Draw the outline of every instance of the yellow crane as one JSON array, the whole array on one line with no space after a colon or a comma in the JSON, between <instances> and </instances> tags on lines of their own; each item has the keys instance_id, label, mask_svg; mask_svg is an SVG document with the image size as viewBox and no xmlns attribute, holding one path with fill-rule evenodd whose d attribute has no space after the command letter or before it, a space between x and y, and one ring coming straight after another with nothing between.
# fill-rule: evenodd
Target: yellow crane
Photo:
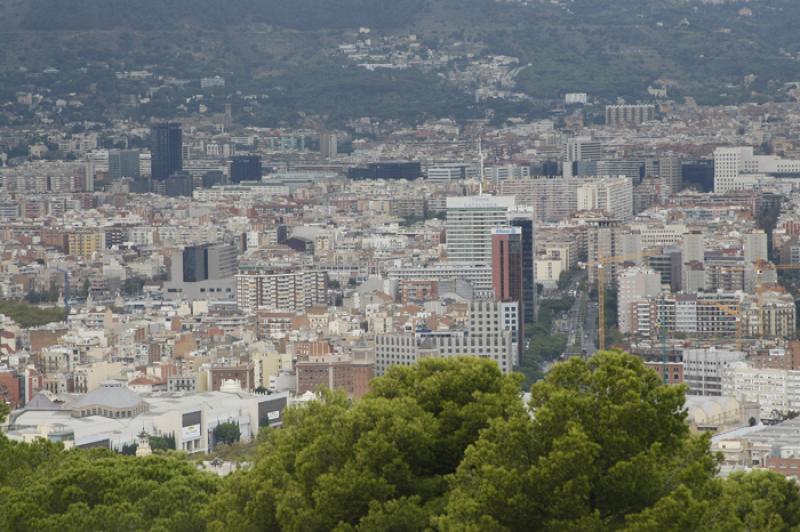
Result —
<instances>
[{"instance_id":1,"label":"yellow crane","mask_svg":"<svg viewBox=\"0 0 800 532\"><path fill-rule=\"evenodd\" d=\"M736 317L736 347L737 351L742 351L743 321L743 308L741 304L736 307L732 307L720 303L706 302L705 303L721 310L727 314ZM800 264L785 263L781 264L773 264L766 261L755 270L756 274L761 274L765 270L772 268L776 270L800 270ZM728 271L746 271L746 268L739 266L722 267ZM757 288L759 295L764 290L764 285L760 283Z\"/></svg>"},{"instance_id":2,"label":"yellow crane","mask_svg":"<svg viewBox=\"0 0 800 532\"><path fill-rule=\"evenodd\" d=\"M598 293L598 350L605 350L605 283L601 276L601 272L606 265L616 264L643 259L653 254L644 252L642 253L607 257L600 255L596 260L590 261L585 265L587 269L594 268L598 270L596 278ZM711 302L706 303L736 317L737 328L736 339L737 351L742 349L742 306L733 307ZM766 264L764 270L773 267L777 270L800 270L800 264ZM747 271L741 266L722 266L721 269L728 271ZM761 274L762 269L756 271Z\"/></svg>"},{"instance_id":3,"label":"yellow crane","mask_svg":"<svg viewBox=\"0 0 800 532\"><path fill-rule=\"evenodd\" d=\"M597 272L596 278L598 294L598 320L599 324L598 331L598 350L605 350L605 279L601 277L601 272L606 265L638 260L652 255L648 253L638 253L636 254L604 257L600 254L596 260L590 261L586 264L587 269L596 268Z\"/></svg>"},{"instance_id":4,"label":"yellow crane","mask_svg":"<svg viewBox=\"0 0 800 532\"><path fill-rule=\"evenodd\" d=\"M709 301L704 301L703 304L711 306L723 311L727 314L735 317L736 323L736 351L742 351L742 319L741 312L742 308L740 304L736 307L732 307L720 303Z\"/></svg>"}]
</instances>

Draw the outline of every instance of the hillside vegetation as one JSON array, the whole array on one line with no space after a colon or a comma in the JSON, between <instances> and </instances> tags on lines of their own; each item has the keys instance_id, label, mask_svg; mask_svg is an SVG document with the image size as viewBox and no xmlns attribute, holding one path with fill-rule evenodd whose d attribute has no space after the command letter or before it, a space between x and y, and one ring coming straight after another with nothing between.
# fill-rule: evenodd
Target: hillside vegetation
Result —
<instances>
[{"instance_id":1,"label":"hillside vegetation","mask_svg":"<svg viewBox=\"0 0 800 532\"><path fill-rule=\"evenodd\" d=\"M24 15L22 25L27 30L100 30L121 29L144 30L172 30L195 24L205 28L218 29L228 26L239 26L254 22L299 30L316 30L326 28L349 28L363 26L378 28L392 28L410 24L423 4L421 0L211 0L31 0Z\"/></svg>"},{"instance_id":2,"label":"hillside vegetation","mask_svg":"<svg viewBox=\"0 0 800 532\"><path fill-rule=\"evenodd\" d=\"M800 18L800 2L789 0L732 1L716 5L698 0L595 0L507 2L488 0L219 0L0 0L4 32L0 32L0 93L20 90L34 82L61 83L89 61L109 64L117 70L133 70L152 65L179 79L195 79L207 73L225 74L234 90L259 91L296 82L307 69L326 75L294 92L307 96L282 99L280 112L261 110L261 116L308 112L348 118L377 115L381 105L404 109L419 105L421 112L384 115L411 121L433 114L440 116L474 116L475 111L452 111L472 98L469 89L427 78L432 85L431 99L403 86L425 77L399 76L400 89L390 96L371 94L386 91L389 76L358 74L338 67L337 45L354 40L354 32L363 27L371 28L374 42L387 35L417 35L419 42L445 47L465 42L487 54L503 54L518 57L522 66L515 89L533 98L529 106L550 110L565 92L587 92L607 103L622 97L629 101L648 100L648 86L667 86L671 97L693 96L704 105L787 99L784 83L800 80L800 37L794 26ZM338 98L334 110L313 103L325 99L327 90L351 86L356 79L359 89L346 98ZM19 67L39 71L56 65L62 73L43 80L18 75ZM497 111L527 113L525 106L497 101L485 105ZM173 106L142 110L157 116L176 112ZM452 105L440 105L442 90ZM74 84L64 88L77 92L86 89ZM111 107L100 102L98 112Z\"/></svg>"}]
</instances>

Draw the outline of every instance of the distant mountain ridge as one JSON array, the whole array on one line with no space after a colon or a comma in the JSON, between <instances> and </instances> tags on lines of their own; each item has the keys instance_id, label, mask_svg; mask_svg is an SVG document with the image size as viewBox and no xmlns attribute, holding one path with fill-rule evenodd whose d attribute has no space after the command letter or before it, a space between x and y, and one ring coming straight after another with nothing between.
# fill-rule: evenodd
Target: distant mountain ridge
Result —
<instances>
[{"instance_id":1,"label":"distant mountain ridge","mask_svg":"<svg viewBox=\"0 0 800 532\"><path fill-rule=\"evenodd\" d=\"M296 30L338 29L365 26L380 28L392 28L411 23L425 0L165 0L29 0L22 19L22 28L32 30L62 30L66 31L123 29L138 30L174 30L196 25L206 29L219 29L230 26L241 26L250 23L268 24Z\"/></svg>"},{"instance_id":2,"label":"distant mountain ridge","mask_svg":"<svg viewBox=\"0 0 800 532\"><path fill-rule=\"evenodd\" d=\"M531 97L533 104L498 102L509 114L524 113L534 104L540 114L558 104L565 92L586 92L604 102L649 100L648 86L667 87L670 97L694 96L700 103L723 104L788 98L783 85L800 79L800 35L795 26L800 17L800 0L560 0L528 0L524 2L509 0L0 0L0 95L9 94L33 80L10 74L23 67L34 73L50 66L72 73L89 62L106 63L114 69L136 69L151 65L179 79L196 79L208 73L224 74L240 90L257 92L269 88L273 103L280 97L288 115L306 111L358 117L358 113L381 114L363 105L365 96L395 85L415 87L409 94L391 93L390 102L400 108L410 111L428 83L435 88L436 98L420 103L429 117L440 107L442 116L449 116L454 107L439 102L465 102L474 98L455 85L444 83L432 72L418 75L352 73L353 63L342 69L343 59L337 55L338 44L353 42L355 30L371 27L373 42L384 36L415 34L426 47L447 47L464 40L484 53L516 56L521 66L515 90ZM332 87L340 97L355 86L361 95L360 101L341 99L323 107L317 102L328 97ZM305 72L325 72L327 77L314 94L314 79ZM86 89L71 78L62 84L72 92ZM275 86L297 84L293 91L275 93ZM375 106L386 103L376 97Z\"/></svg>"}]
</instances>

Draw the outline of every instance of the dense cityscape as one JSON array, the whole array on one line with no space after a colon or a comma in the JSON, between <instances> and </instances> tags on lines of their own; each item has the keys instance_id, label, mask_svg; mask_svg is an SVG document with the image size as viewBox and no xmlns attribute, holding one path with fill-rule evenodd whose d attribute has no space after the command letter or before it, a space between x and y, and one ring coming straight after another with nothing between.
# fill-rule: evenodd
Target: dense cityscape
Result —
<instances>
[{"instance_id":1,"label":"dense cityscape","mask_svg":"<svg viewBox=\"0 0 800 532\"><path fill-rule=\"evenodd\" d=\"M800 526L800 113L798 84L741 64L737 82L701 87L678 76L580 84L580 76L549 79L552 91L533 81L534 57L464 32L437 37L368 22L379 16L369 11L319 38L321 53L332 62L262 85L234 69L181 68L132 53L123 60L67 57L46 67L6 56L0 102L0 530L793 530ZM692 19L654 12L659 24L690 32L717 8L735 20L759 21L761 2L702 2ZM564 2L495 2L491 10L539 10L551 21L587 7ZM294 33L264 38L307 39L306 28L287 23ZM311 89L315 81L329 89L322 105ZM401 1L392 16L408 17Z\"/></svg>"}]
</instances>

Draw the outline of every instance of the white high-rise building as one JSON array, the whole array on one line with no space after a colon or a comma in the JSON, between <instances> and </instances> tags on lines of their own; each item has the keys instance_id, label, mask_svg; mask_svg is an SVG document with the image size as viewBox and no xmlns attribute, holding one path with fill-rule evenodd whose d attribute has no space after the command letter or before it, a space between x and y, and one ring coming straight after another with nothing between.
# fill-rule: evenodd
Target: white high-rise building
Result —
<instances>
[{"instance_id":1,"label":"white high-rise building","mask_svg":"<svg viewBox=\"0 0 800 532\"><path fill-rule=\"evenodd\" d=\"M744 147L722 147L714 150L714 192L720 194L737 190L745 190L752 187L754 175L761 174L767 175L796 174L800 173L800 160L785 159L770 155L754 155L754 149L750 146Z\"/></svg>"},{"instance_id":2,"label":"white high-rise building","mask_svg":"<svg viewBox=\"0 0 800 532\"><path fill-rule=\"evenodd\" d=\"M683 263L696 262L703 263L705 250L704 237L703 233L697 231L693 231L684 235L683 234L682 251L682 259Z\"/></svg>"},{"instance_id":3,"label":"white high-rise building","mask_svg":"<svg viewBox=\"0 0 800 532\"><path fill-rule=\"evenodd\" d=\"M750 264L757 261L766 261L768 257L767 254L767 234L763 231L754 231L746 234L743 237L743 252L745 263Z\"/></svg>"},{"instance_id":4,"label":"white high-rise building","mask_svg":"<svg viewBox=\"0 0 800 532\"><path fill-rule=\"evenodd\" d=\"M714 396L722 395L722 387L723 376L728 368L735 363L743 361L745 357L745 353L738 351L729 351L712 347L705 349L683 349L684 379L689 388L689 395Z\"/></svg>"},{"instance_id":5,"label":"white high-rise building","mask_svg":"<svg viewBox=\"0 0 800 532\"><path fill-rule=\"evenodd\" d=\"M754 155L753 147L728 147L724 148L717 148L714 152L714 192L720 194L737 189L737 179L741 173L745 173L747 169L752 167Z\"/></svg>"},{"instance_id":6,"label":"white high-rise building","mask_svg":"<svg viewBox=\"0 0 800 532\"><path fill-rule=\"evenodd\" d=\"M758 368L741 361L726 367L722 375L722 394L736 398L740 402L758 403L760 410L760 414L763 419L775 419L777 414L783 414L800 409L800 371L772 368Z\"/></svg>"},{"instance_id":7,"label":"white high-rise building","mask_svg":"<svg viewBox=\"0 0 800 532\"><path fill-rule=\"evenodd\" d=\"M477 265L487 265L492 263L492 229L508 225L508 211L514 208L516 204L514 196L502 196L480 195L479 196L447 197L447 218L446 222L448 262L465 263Z\"/></svg>"},{"instance_id":8,"label":"white high-rise building","mask_svg":"<svg viewBox=\"0 0 800 532\"><path fill-rule=\"evenodd\" d=\"M613 178L605 178L580 185L577 190L577 210L602 210L612 217L624 222L630 221L633 216L633 190L632 181L625 177L615 177Z\"/></svg>"},{"instance_id":9,"label":"white high-rise building","mask_svg":"<svg viewBox=\"0 0 800 532\"><path fill-rule=\"evenodd\" d=\"M568 162L575 161L598 161L603 159L603 151L601 143L588 137L576 137L568 140L565 146L564 157L564 161Z\"/></svg>"},{"instance_id":10,"label":"white high-rise building","mask_svg":"<svg viewBox=\"0 0 800 532\"><path fill-rule=\"evenodd\" d=\"M427 171L427 179L431 181L449 181L475 178L478 172L472 163L446 163L429 167Z\"/></svg>"},{"instance_id":11,"label":"white high-rise building","mask_svg":"<svg viewBox=\"0 0 800 532\"><path fill-rule=\"evenodd\" d=\"M320 154L323 159L331 159L336 157L338 153L338 141L336 133L324 133L320 135Z\"/></svg>"},{"instance_id":12,"label":"white high-rise building","mask_svg":"<svg viewBox=\"0 0 800 532\"><path fill-rule=\"evenodd\" d=\"M618 322L620 333L629 334L633 332L633 304L640 299L656 296L661 291L661 274L650 268L637 266L625 269L618 275Z\"/></svg>"},{"instance_id":13,"label":"white high-rise building","mask_svg":"<svg viewBox=\"0 0 800 532\"><path fill-rule=\"evenodd\" d=\"M317 270L296 270L286 269L245 270L235 276L236 298L238 308L245 312L255 312L260 309L291 311L296 312L305 310L316 304L325 304L327 300L326 292L327 276L325 272Z\"/></svg>"}]
</instances>

